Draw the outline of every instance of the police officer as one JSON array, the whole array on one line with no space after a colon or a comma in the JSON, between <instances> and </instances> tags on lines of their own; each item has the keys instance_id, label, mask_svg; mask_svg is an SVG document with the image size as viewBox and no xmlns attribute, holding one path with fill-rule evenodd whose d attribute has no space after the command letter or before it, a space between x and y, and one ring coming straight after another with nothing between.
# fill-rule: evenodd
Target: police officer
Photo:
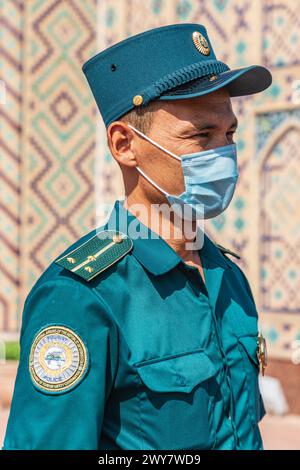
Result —
<instances>
[{"instance_id":1,"label":"police officer","mask_svg":"<svg viewBox=\"0 0 300 470\"><path fill-rule=\"evenodd\" d=\"M21 332L21 354L4 446L10 449L263 449L258 424L265 412L258 385L259 368L265 366L264 342L258 331L258 315L247 279L225 249L214 244L199 226L197 221L220 215L230 203L238 177L236 148L233 138L237 123L229 97L261 92L271 84L271 74L265 67L256 65L233 70L216 58L204 26L197 24L177 24L150 30L127 39L97 54L84 64L83 69L107 128L108 145L123 173L126 199L117 200L106 224L90 232L70 247L53 262L34 285L25 302ZM203 243L197 246L198 234L203 234ZM162 204L169 209L169 213L158 209ZM187 235L182 228L186 221L189 229Z\"/></svg>"}]
</instances>

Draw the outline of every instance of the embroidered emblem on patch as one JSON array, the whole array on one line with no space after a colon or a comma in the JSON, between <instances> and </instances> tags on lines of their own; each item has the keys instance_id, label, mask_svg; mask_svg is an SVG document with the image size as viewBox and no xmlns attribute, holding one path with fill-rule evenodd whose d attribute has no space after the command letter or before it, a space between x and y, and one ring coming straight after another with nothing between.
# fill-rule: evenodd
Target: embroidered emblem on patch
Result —
<instances>
[{"instance_id":1,"label":"embroidered emblem on patch","mask_svg":"<svg viewBox=\"0 0 300 470\"><path fill-rule=\"evenodd\" d=\"M33 383L40 389L48 392L57 393L71 389L81 381L88 367L88 356L86 346L80 337L73 331L67 327L54 325L56 326L48 326L38 333L33 342L30 353L29 366L30 373Z\"/></svg>"}]
</instances>

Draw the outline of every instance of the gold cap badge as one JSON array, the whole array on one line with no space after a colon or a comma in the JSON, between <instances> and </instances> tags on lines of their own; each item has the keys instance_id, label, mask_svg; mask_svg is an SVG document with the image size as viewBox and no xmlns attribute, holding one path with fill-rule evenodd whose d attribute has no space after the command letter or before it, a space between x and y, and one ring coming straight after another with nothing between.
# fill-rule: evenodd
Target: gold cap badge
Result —
<instances>
[{"instance_id":1,"label":"gold cap badge","mask_svg":"<svg viewBox=\"0 0 300 470\"><path fill-rule=\"evenodd\" d=\"M210 48L208 43L204 36L199 32L198 31L194 31L192 35L193 42L198 51L204 55L209 55L210 53Z\"/></svg>"}]
</instances>

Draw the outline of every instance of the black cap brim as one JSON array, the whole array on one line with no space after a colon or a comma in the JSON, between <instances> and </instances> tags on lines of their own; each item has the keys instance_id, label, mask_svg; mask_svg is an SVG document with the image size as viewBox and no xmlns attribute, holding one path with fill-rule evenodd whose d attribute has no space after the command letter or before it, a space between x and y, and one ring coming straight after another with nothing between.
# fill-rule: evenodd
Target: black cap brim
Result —
<instances>
[{"instance_id":1,"label":"black cap brim","mask_svg":"<svg viewBox=\"0 0 300 470\"><path fill-rule=\"evenodd\" d=\"M272 81L272 76L269 70L263 66L255 65L244 67L244 68L230 70L217 74L211 74L207 76L195 79L170 90L161 95L157 100L171 100L186 99L204 95L212 92L226 86L230 96L234 97L254 94L263 91L271 85Z\"/></svg>"}]
</instances>

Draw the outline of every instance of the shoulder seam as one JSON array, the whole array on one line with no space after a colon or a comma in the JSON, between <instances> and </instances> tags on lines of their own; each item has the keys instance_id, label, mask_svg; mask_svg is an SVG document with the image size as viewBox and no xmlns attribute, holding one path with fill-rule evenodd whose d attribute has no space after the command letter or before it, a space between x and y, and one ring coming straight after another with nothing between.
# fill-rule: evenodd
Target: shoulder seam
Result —
<instances>
[{"instance_id":1,"label":"shoulder seam","mask_svg":"<svg viewBox=\"0 0 300 470\"><path fill-rule=\"evenodd\" d=\"M233 256L238 259L241 259L241 257L236 253L231 250L228 249L219 244L216 244L216 245L223 254L226 255L227 253Z\"/></svg>"}]
</instances>

